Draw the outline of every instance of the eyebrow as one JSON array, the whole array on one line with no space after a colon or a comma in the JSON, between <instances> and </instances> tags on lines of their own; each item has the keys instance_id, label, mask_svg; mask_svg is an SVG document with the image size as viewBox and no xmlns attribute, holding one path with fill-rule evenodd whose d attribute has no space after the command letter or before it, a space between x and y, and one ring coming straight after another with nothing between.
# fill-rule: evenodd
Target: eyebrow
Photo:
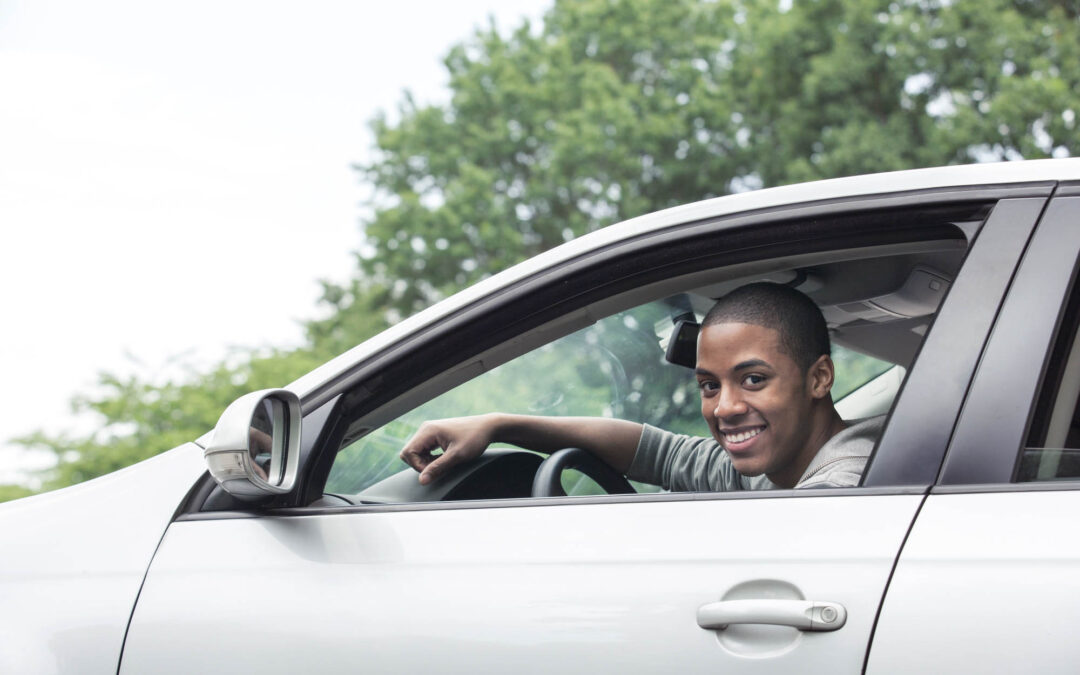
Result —
<instances>
[{"instance_id":1,"label":"eyebrow","mask_svg":"<svg viewBox=\"0 0 1080 675\"><path fill-rule=\"evenodd\" d=\"M731 370L736 371L754 367L772 367L766 361L759 359L749 359L738 364Z\"/></svg>"},{"instance_id":2,"label":"eyebrow","mask_svg":"<svg viewBox=\"0 0 1080 675\"><path fill-rule=\"evenodd\" d=\"M749 368L760 367L772 368L772 366L767 362L761 359L749 359L739 363L732 368L732 372L735 372ZM699 367L694 369L696 375L715 377L714 373L708 370Z\"/></svg>"}]
</instances>

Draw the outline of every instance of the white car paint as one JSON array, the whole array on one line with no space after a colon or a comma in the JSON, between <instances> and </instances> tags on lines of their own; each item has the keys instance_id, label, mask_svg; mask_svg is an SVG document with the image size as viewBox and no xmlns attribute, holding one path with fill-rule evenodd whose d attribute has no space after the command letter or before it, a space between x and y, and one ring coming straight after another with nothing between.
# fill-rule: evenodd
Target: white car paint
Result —
<instances>
[{"instance_id":1,"label":"white car paint","mask_svg":"<svg viewBox=\"0 0 1080 675\"><path fill-rule=\"evenodd\" d=\"M868 663L867 673L967 672L972 673L1075 673L1080 667L1080 643L1075 636L1080 617L1080 538L1076 534L1077 492L1070 490L1045 492L1013 492L929 495L901 556L883 608Z\"/></svg>"},{"instance_id":2,"label":"white car paint","mask_svg":"<svg viewBox=\"0 0 1080 675\"><path fill-rule=\"evenodd\" d=\"M717 673L858 672L892 564L922 497L918 495L861 496L839 489L808 495L662 502L559 504L558 500L493 502L491 507L174 522L156 556L132 620L121 673L216 672L226 663L231 672L288 673L501 673ZM726 631L705 630L695 623L698 607L726 598L799 598L840 603L848 610L847 624L836 632L804 633L783 626L731 626Z\"/></svg>"},{"instance_id":3,"label":"white car paint","mask_svg":"<svg viewBox=\"0 0 1080 675\"><path fill-rule=\"evenodd\" d=\"M104 477L61 490L0 505L0 673L108 673L116 670L128 621L150 560L179 504L205 469L201 448L191 443Z\"/></svg>"}]
</instances>

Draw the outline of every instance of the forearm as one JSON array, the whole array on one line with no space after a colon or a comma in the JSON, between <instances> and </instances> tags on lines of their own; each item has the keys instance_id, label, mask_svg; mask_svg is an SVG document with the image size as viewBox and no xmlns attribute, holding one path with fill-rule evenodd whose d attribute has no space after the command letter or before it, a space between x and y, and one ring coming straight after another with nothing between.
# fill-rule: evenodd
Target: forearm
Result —
<instances>
[{"instance_id":1,"label":"forearm","mask_svg":"<svg viewBox=\"0 0 1080 675\"><path fill-rule=\"evenodd\" d=\"M549 453L568 447L579 447L592 453L620 473L626 473L632 463L642 432L642 424L617 419L594 417L544 417L495 413L491 418L493 429L492 440L540 452Z\"/></svg>"},{"instance_id":2,"label":"forearm","mask_svg":"<svg viewBox=\"0 0 1080 675\"><path fill-rule=\"evenodd\" d=\"M549 453L568 447L576 447L589 451L620 473L625 473L633 461L643 428L640 424L607 418L573 417L542 417L495 413L486 415L424 422L406 443L400 454L401 459L420 473L419 479L422 485L430 483L456 464L477 459L493 441L506 443L532 450Z\"/></svg>"}]
</instances>

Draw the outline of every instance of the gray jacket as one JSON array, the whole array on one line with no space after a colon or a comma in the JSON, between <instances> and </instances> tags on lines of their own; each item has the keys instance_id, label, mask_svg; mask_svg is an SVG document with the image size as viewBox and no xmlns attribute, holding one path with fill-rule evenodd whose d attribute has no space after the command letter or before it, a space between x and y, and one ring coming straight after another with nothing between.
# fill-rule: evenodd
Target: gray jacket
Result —
<instances>
[{"instance_id":1,"label":"gray jacket","mask_svg":"<svg viewBox=\"0 0 1080 675\"><path fill-rule=\"evenodd\" d=\"M715 439L674 434L645 424L633 461L627 475L630 479L657 485L675 492L690 491L698 492L773 489L777 487L766 476L744 477L736 471L729 456ZM796 489L816 487L850 487L858 485L864 467L884 425L885 415L855 422L834 436L822 446L796 485Z\"/></svg>"}]
</instances>

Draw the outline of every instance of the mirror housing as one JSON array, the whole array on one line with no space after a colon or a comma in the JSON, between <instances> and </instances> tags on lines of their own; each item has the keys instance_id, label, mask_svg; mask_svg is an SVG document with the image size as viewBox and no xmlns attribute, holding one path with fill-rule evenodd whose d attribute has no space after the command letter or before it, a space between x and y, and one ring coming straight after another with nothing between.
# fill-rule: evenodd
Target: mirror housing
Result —
<instances>
[{"instance_id":1,"label":"mirror housing","mask_svg":"<svg viewBox=\"0 0 1080 675\"><path fill-rule=\"evenodd\" d=\"M290 492L295 485L299 466L301 415L299 398L295 393L282 389L270 389L252 392L240 397L226 408L214 429L213 436L203 453L211 475L224 490L239 499L247 501L258 501Z\"/></svg>"},{"instance_id":2,"label":"mirror housing","mask_svg":"<svg viewBox=\"0 0 1080 675\"><path fill-rule=\"evenodd\" d=\"M697 351L697 339L701 327L694 319L676 321L666 349L665 358L667 362L688 368L692 370L696 367Z\"/></svg>"}]
</instances>

